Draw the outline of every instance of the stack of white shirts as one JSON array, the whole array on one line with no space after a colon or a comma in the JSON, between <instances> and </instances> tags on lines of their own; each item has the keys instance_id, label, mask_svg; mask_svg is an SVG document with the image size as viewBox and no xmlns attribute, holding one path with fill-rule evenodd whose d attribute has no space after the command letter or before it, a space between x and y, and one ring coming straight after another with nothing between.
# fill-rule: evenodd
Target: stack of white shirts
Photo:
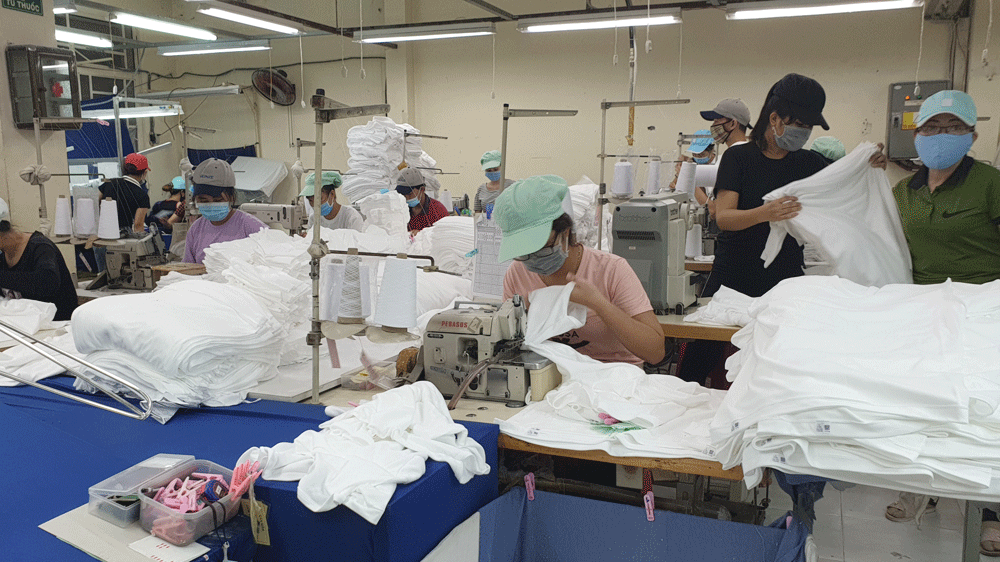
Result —
<instances>
[{"instance_id":1,"label":"stack of white shirts","mask_svg":"<svg viewBox=\"0 0 1000 562\"><path fill-rule=\"evenodd\" d=\"M395 237L404 237L408 238L409 234L407 227L410 219L409 209L403 196L390 188L386 193L376 193L369 195L357 202L365 219L364 223L366 231L372 227L377 227Z\"/></svg>"},{"instance_id":2,"label":"stack of white shirts","mask_svg":"<svg viewBox=\"0 0 1000 562\"><path fill-rule=\"evenodd\" d=\"M112 372L142 389L155 401L185 406L230 406L244 400L250 388L277 375L278 353L284 331L270 312L266 310L246 291L231 285L198 280L174 284L154 293L114 296L94 300L78 308L73 314L73 335L76 348L87 355L89 361Z\"/></svg>"},{"instance_id":3,"label":"stack of white shirts","mask_svg":"<svg viewBox=\"0 0 1000 562\"><path fill-rule=\"evenodd\" d=\"M464 277L471 278L474 263L473 258L468 256L474 248L474 218L467 216L449 216L441 219L432 226L422 230L415 236L408 252L415 255L431 255L435 260L435 264L442 270L463 274Z\"/></svg>"},{"instance_id":4,"label":"stack of white shirts","mask_svg":"<svg viewBox=\"0 0 1000 562\"><path fill-rule=\"evenodd\" d=\"M692 313L684 317L684 321L704 324L726 326L744 326L751 321L748 311L753 304L755 299L724 286L722 286L712 297L708 304L700 307Z\"/></svg>"},{"instance_id":5,"label":"stack of white shirts","mask_svg":"<svg viewBox=\"0 0 1000 562\"><path fill-rule=\"evenodd\" d=\"M622 363L602 363L580 354L569 346L551 341L551 337L582 326L586 318L586 308L569 302L574 283L537 290L530 294L525 346L554 362L562 374L563 384L547 394L543 402L533 403L507 421L498 421L502 432L522 440L541 445L577 450L602 450L617 456L649 456L663 458L695 458L713 460L716 454L710 445L708 425L725 392L706 388L668 375L648 375L638 366ZM609 415L623 423L607 425L600 414Z\"/></svg>"},{"instance_id":6,"label":"stack of white shirts","mask_svg":"<svg viewBox=\"0 0 1000 562\"><path fill-rule=\"evenodd\" d=\"M404 161L404 132L419 133L418 130L407 124L398 125L389 117L374 117L367 125L353 127L349 130L346 141L350 154L348 161L349 171L345 178L342 190L352 203L356 202L383 189L394 189L396 180L399 175L399 165ZM405 161L409 167L432 168L436 167L436 162L422 150L421 137L411 136L405 138ZM431 170L421 170L427 180L428 193L434 196L440 185L434 176L435 172Z\"/></svg>"},{"instance_id":7,"label":"stack of white shirts","mask_svg":"<svg viewBox=\"0 0 1000 562\"><path fill-rule=\"evenodd\" d=\"M424 474L427 459L448 463L460 484L466 483L476 475L488 474L490 470L483 447L469 437L466 428L453 421L441 395L431 383L423 381L398 388L376 395L371 401L320 425L321 431L305 431L291 443L280 443L272 447L256 447L245 452L237 462L259 461L265 480L299 481L297 495L301 502L312 511L323 512L344 504L374 525L378 523L398 484L413 482Z\"/></svg>"},{"instance_id":8,"label":"stack of white shirts","mask_svg":"<svg viewBox=\"0 0 1000 562\"><path fill-rule=\"evenodd\" d=\"M748 487L759 483L764 467L920 493L972 499L1000 499L1000 374L1000 280L982 286L948 282L937 285L889 285L877 290L834 277L804 277L786 280L754 302L749 311L752 321L732 338L740 350L726 362L732 386L710 427L719 460L726 468L742 464Z\"/></svg>"},{"instance_id":9,"label":"stack of white shirts","mask_svg":"<svg viewBox=\"0 0 1000 562\"><path fill-rule=\"evenodd\" d=\"M576 185L569 186L569 192L572 199L574 230L578 241L586 246L596 248L598 237L598 232L597 214L599 186L595 185L588 177L583 176Z\"/></svg>"}]
</instances>

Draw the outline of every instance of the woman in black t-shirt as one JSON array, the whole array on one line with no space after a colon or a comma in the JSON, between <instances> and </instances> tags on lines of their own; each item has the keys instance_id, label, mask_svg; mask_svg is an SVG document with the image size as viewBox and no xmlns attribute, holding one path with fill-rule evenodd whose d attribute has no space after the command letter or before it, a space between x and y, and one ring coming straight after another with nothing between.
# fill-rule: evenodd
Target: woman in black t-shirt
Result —
<instances>
[{"instance_id":1,"label":"woman in black t-shirt","mask_svg":"<svg viewBox=\"0 0 1000 562\"><path fill-rule=\"evenodd\" d=\"M54 243L39 232L24 233L12 228L6 203L0 200L0 251L3 255L0 259L0 296L7 298L23 298L54 303L57 308L54 320L69 320L78 304L77 294L72 278L61 253Z\"/></svg>"}]
</instances>

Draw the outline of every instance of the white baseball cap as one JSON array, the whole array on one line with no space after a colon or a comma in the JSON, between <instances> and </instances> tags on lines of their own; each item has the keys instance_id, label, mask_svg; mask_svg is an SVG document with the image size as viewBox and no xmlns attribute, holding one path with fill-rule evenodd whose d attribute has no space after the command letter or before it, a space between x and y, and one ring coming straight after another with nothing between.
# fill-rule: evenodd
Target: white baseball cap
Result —
<instances>
[{"instance_id":1,"label":"white baseball cap","mask_svg":"<svg viewBox=\"0 0 1000 562\"><path fill-rule=\"evenodd\" d=\"M10 221L10 214L9 207L5 200L0 197L0 220Z\"/></svg>"}]
</instances>

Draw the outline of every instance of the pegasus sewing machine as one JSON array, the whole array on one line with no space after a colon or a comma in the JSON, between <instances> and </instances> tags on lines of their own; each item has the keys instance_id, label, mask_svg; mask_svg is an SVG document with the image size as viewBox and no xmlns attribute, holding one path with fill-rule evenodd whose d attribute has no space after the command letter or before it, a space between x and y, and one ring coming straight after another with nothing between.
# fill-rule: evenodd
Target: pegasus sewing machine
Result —
<instances>
[{"instance_id":1,"label":"pegasus sewing machine","mask_svg":"<svg viewBox=\"0 0 1000 562\"><path fill-rule=\"evenodd\" d=\"M160 232L153 228L153 232L133 234L110 243L101 244L106 247L106 269L101 275L88 285L87 289L95 289L105 286L114 289L130 289L150 292L155 286L154 275L151 267L167 263L165 244Z\"/></svg>"},{"instance_id":2,"label":"pegasus sewing machine","mask_svg":"<svg viewBox=\"0 0 1000 562\"><path fill-rule=\"evenodd\" d=\"M536 401L540 394L559 384L561 376L552 362L532 352L520 350L524 340L525 311L521 298L517 295L502 304L478 302L457 302L453 309L438 313L430 320L424 335L422 354L423 377L434 384L445 397L453 397L448 408L453 409L462 395L475 399L504 402L512 408L525 405L530 387L534 382Z\"/></svg>"}]
</instances>

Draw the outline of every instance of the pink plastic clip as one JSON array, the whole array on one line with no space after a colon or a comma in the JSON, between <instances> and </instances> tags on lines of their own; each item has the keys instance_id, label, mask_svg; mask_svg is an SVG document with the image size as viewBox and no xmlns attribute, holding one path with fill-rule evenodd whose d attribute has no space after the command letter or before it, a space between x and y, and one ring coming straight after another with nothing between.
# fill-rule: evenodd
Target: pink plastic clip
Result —
<instances>
[{"instance_id":1,"label":"pink plastic clip","mask_svg":"<svg viewBox=\"0 0 1000 562\"><path fill-rule=\"evenodd\" d=\"M535 498L534 491L535 493L535 476L533 472L529 472L524 478L527 495L529 501L533 501Z\"/></svg>"},{"instance_id":2,"label":"pink plastic clip","mask_svg":"<svg viewBox=\"0 0 1000 562\"><path fill-rule=\"evenodd\" d=\"M655 520L654 510L655 506L654 495L652 491L649 491L643 496L647 519L647 521L652 522Z\"/></svg>"},{"instance_id":3,"label":"pink plastic clip","mask_svg":"<svg viewBox=\"0 0 1000 562\"><path fill-rule=\"evenodd\" d=\"M621 421L605 413L599 413L598 416L606 425L613 425L619 423Z\"/></svg>"}]
</instances>

